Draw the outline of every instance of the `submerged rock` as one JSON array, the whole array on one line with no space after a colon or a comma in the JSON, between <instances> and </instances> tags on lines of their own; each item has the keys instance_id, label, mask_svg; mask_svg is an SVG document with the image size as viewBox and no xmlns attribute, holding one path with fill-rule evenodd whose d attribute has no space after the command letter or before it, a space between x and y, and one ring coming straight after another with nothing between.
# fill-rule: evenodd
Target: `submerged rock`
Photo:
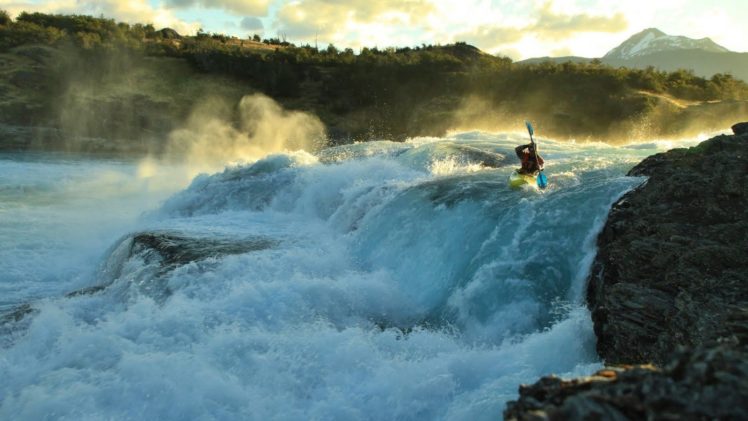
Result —
<instances>
[{"instance_id":1,"label":"submerged rock","mask_svg":"<svg viewBox=\"0 0 748 421\"><path fill-rule=\"evenodd\" d=\"M498 168L507 165L506 158L504 155L491 151L486 151L475 147L464 145L454 145L455 149L463 159L470 163L478 164L483 167Z\"/></svg>"},{"instance_id":2,"label":"submerged rock","mask_svg":"<svg viewBox=\"0 0 748 421\"><path fill-rule=\"evenodd\" d=\"M238 254L267 249L273 246L276 242L263 237L257 237L237 239L229 238L193 238L175 233L163 232L151 232L147 233L141 233L134 236L131 251L131 255L147 253L157 253L166 271L185 264L210 258L215 258L227 255Z\"/></svg>"},{"instance_id":3,"label":"submerged rock","mask_svg":"<svg viewBox=\"0 0 748 421\"><path fill-rule=\"evenodd\" d=\"M173 294L168 286L166 275L177 268L192 263L197 263L230 255L241 254L268 249L277 245L279 241L259 236L237 238L221 237L193 237L180 233L165 231L155 231L134 234L125 238L114 247L100 269L97 284L67 293L65 297L70 298L106 292L117 282L125 289L136 288L139 293L150 297L161 303ZM31 303L24 303L6 312L0 314L0 348L12 342L14 335L22 333L28 325L29 320L40 311Z\"/></svg>"},{"instance_id":4,"label":"submerged rock","mask_svg":"<svg viewBox=\"0 0 748 421\"><path fill-rule=\"evenodd\" d=\"M28 327L30 321L34 315L38 314L39 310L27 303L15 307L5 312L0 312L0 349L10 346L15 340L18 335L22 334L24 330Z\"/></svg>"},{"instance_id":5,"label":"submerged rock","mask_svg":"<svg viewBox=\"0 0 748 421\"><path fill-rule=\"evenodd\" d=\"M112 251L100 272L100 283L86 288L68 293L67 297L95 294L105 290L117 280L126 279L131 283L137 284L141 291L160 302L172 294L163 277L176 268L191 263L233 255L268 249L276 245L277 241L263 237L232 238L220 237L191 237L180 233L165 231L155 231L135 234L123 240ZM126 272L127 262L138 259L137 270L129 276Z\"/></svg>"}]
</instances>

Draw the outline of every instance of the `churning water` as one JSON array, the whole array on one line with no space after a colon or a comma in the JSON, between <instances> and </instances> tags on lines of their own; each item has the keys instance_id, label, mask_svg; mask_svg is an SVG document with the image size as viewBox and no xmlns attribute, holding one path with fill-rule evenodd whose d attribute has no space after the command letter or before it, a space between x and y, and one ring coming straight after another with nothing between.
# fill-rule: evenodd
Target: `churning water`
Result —
<instances>
[{"instance_id":1,"label":"churning water","mask_svg":"<svg viewBox=\"0 0 748 421\"><path fill-rule=\"evenodd\" d=\"M595 240L612 202L643 179L623 177L627 170L663 145L625 147L540 141L550 188L511 190L506 180L517 163L512 148L526 139L522 136L470 132L439 139L417 139L406 143L374 142L332 148L315 156L302 152L270 156L255 163L196 177L189 186L168 177L170 168L145 176L136 162L42 155L0 155L0 419L9 419L439 419L497 419L520 385L547 374L586 374L599 366L589 314L583 306L584 281L595 252Z\"/></svg>"}]
</instances>

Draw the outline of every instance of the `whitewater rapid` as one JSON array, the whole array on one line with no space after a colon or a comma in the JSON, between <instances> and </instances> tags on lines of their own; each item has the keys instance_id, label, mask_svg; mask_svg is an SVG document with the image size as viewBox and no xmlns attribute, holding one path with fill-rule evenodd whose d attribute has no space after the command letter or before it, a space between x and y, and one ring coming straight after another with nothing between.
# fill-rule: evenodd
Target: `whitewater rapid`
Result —
<instances>
[{"instance_id":1,"label":"whitewater rapid","mask_svg":"<svg viewBox=\"0 0 748 421\"><path fill-rule=\"evenodd\" d=\"M314 155L303 152L271 155L257 162L197 176L188 186L161 173L143 176L138 162L39 155L0 154L0 419L291 419L498 419L506 401L517 396L517 386L547 374L584 375L599 367L590 317L583 304L584 282L595 252L595 239L614 200L643 181L623 174L643 158L664 148L661 144L614 147L601 144L573 144L541 139L541 151L547 162L548 190L510 190L506 180L516 164L513 147L526 141L523 136L472 132L399 143L385 141L336 147Z\"/></svg>"}]
</instances>

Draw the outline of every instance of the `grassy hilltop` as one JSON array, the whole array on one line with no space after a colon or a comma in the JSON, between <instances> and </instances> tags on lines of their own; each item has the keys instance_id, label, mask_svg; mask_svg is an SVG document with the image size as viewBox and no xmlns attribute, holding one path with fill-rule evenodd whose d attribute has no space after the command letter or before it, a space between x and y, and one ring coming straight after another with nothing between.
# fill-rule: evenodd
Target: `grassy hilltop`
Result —
<instances>
[{"instance_id":1,"label":"grassy hilltop","mask_svg":"<svg viewBox=\"0 0 748 421\"><path fill-rule=\"evenodd\" d=\"M104 18L23 13L13 20L0 11L0 148L68 144L69 139L87 139L92 143L118 143L120 149L142 150L155 147L172 130L181 126L195 109L207 109L232 121L240 97L260 91L288 108L313 113L325 123L331 143L379 138L402 139L410 136L442 134L449 129L497 129L521 126L522 119L533 119L547 137L624 141L635 138L687 135L706 129L720 129L748 113L748 85L722 73L706 80L686 71L667 73L652 69L611 68L598 62L520 65L507 58L491 56L463 42L450 45L360 50L298 46L276 39L241 39L202 32L186 38L168 29L158 31L150 25L120 23Z\"/></svg>"}]
</instances>

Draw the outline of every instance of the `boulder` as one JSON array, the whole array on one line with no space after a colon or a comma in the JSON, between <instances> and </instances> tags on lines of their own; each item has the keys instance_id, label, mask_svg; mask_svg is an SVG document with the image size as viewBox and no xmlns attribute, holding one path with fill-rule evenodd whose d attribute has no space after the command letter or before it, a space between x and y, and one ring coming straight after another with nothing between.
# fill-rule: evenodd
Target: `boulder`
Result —
<instances>
[{"instance_id":1,"label":"boulder","mask_svg":"<svg viewBox=\"0 0 748 421\"><path fill-rule=\"evenodd\" d=\"M172 39L177 40L182 38L182 37L178 32L173 29L169 28L164 28L160 30L159 29L158 34L164 39Z\"/></svg>"},{"instance_id":2,"label":"boulder","mask_svg":"<svg viewBox=\"0 0 748 421\"><path fill-rule=\"evenodd\" d=\"M736 124L731 127L732 131L737 135L743 135L748 133L748 122L742 122Z\"/></svg>"}]
</instances>

